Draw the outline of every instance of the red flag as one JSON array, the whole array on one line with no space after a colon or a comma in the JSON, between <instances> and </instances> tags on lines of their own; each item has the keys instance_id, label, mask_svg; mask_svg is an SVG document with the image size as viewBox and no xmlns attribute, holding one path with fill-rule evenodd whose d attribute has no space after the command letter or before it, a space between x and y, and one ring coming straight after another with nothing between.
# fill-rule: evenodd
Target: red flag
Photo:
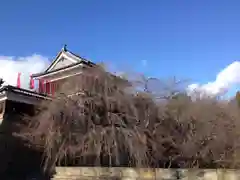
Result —
<instances>
[{"instance_id":1,"label":"red flag","mask_svg":"<svg viewBox=\"0 0 240 180\"><path fill-rule=\"evenodd\" d=\"M21 80L20 79L21 73L18 73L17 83L17 87L20 88L21 86Z\"/></svg>"},{"instance_id":2,"label":"red flag","mask_svg":"<svg viewBox=\"0 0 240 180\"><path fill-rule=\"evenodd\" d=\"M34 80L31 74L30 79L30 89L34 89Z\"/></svg>"}]
</instances>

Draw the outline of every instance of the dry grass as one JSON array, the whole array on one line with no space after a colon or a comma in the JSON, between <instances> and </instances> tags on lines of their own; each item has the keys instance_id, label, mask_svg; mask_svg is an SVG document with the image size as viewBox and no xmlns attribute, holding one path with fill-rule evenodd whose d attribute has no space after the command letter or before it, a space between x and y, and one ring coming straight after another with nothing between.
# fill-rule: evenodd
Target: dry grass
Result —
<instances>
[{"instance_id":1,"label":"dry grass","mask_svg":"<svg viewBox=\"0 0 240 180\"><path fill-rule=\"evenodd\" d=\"M240 151L240 136L239 109L235 105L226 103L219 100L208 98L193 101L183 94L176 96L176 92L170 89L153 93L145 87L144 92L132 93L126 92L126 85L129 87L131 83L120 80L108 74L101 69L86 70L84 76L78 76L64 84L61 89L62 94L57 94L57 98L51 102L43 103L42 109L37 113L35 118L30 120L27 118L29 126L25 127L22 133L24 137L30 140L33 145L43 148L45 153L45 167L54 167L57 162L68 164L70 163L90 165L123 166L179 167L184 168L200 167L203 168L214 168L218 167L229 168L238 168L240 165L239 161ZM161 100L155 94L161 94Z\"/></svg>"}]
</instances>

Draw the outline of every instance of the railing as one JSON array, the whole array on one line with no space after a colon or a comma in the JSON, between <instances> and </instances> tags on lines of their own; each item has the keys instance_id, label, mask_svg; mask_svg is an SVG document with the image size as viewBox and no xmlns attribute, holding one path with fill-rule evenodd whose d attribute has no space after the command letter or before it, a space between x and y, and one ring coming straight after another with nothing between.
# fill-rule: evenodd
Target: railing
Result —
<instances>
[{"instance_id":1,"label":"railing","mask_svg":"<svg viewBox=\"0 0 240 180\"><path fill-rule=\"evenodd\" d=\"M40 82L39 85L38 89L38 93L43 94L54 96L55 93L59 88L58 84L55 82L48 82L42 83L44 82Z\"/></svg>"}]
</instances>

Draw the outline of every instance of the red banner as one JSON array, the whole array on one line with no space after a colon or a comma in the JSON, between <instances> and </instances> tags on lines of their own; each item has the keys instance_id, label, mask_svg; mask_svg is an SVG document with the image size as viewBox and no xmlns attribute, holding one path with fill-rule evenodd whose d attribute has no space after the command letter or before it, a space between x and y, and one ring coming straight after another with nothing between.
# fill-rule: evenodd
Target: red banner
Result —
<instances>
[{"instance_id":1,"label":"red banner","mask_svg":"<svg viewBox=\"0 0 240 180\"><path fill-rule=\"evenodd\" d=\"M18 73L17 82L17 87L20 88L21 88L21 80L20 79L21 73Z\"/></svg>"}]
</instances>

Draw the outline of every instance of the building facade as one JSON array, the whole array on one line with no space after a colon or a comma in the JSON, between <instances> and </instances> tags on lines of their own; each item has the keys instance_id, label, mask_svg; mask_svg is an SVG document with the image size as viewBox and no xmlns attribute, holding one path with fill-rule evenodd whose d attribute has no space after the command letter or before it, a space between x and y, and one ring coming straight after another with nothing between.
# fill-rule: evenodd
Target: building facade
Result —
<instances>
[{"instance_id":1,"label":"building facade","mask_svg":"<svg viewBox=\"0 0 240 180\"><path fill-rule=\"evenodd\" d=\"M33 74L31 78L34 82L38 81L38 87L33 90L24 89L8 85L9 86L4 86L0 88L0 123L4 120L5 115L17 110L17 107L27 107L28 110L37 105L43 100L51 100L55 93L63 83L67 81L72 77L79 75L83 72L83 68L87 68L97 66L96 64L81 57L66 49L65 45L60 51L52 62L46 70L37 74ZM24 111L23 108L19 110Z\"/></svg>"}]
</instances>

